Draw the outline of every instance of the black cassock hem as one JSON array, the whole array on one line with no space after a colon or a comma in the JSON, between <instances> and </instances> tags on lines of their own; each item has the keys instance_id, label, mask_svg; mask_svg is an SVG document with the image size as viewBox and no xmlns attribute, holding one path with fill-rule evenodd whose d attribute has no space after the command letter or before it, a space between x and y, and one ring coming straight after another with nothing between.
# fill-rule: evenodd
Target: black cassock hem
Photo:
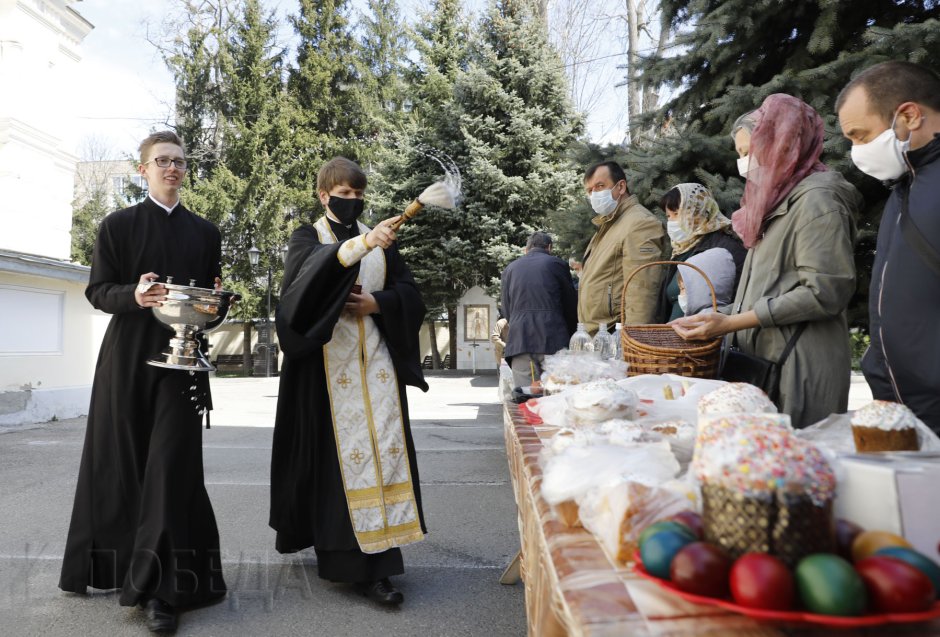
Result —
<instances>
[{"instance_id":1,"label":"black cassock hem","mask_svg":"<svg viewBox=\"0 0 940 637\"><path fill-rule=\"evenodd\" d=\"M370 582L405 573L402 555L400 548L393 548L382 552L374 554L366 554L359 550L331 551L315 549L317 560L318 576L322 579L342 583Z\"/></svg>"}]
</instances>

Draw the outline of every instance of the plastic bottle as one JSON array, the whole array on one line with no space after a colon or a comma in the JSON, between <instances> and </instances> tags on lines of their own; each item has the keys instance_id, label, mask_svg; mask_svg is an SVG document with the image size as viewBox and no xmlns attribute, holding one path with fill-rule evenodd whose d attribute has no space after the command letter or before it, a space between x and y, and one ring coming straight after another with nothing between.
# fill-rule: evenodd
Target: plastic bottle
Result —
<instances>
[{"instance_id":1,"label":"plastic bottle","mask_svg":"<svg viewBox=\"0 0 940 637\"><path fill-rule=\"evenodd\" d=\"M622 323L618 322L615 325L615 331L611 337L612 343L613 358L616 360L623 360L622 339Z\"/></svg>"},{"instance_id":2,"label":"plastic bottle","mask_svg":"<svg viewBox=\"0 0 940 637\"><path fill-rule=\"evenodd\" d=\"M593 351L593 346L592 341L584 323L578 323L576 331L572 336L569 342L569 350L574 351Z\"/></svg>"},{"instance_id":3,"label":"plastic bottle","mask_svg":"<svg viewBox=\"0 0 940 637\"><path fill-rule=\"evenodd\" d=\"M613 355L611 338L607 328L607 323L598 323L598 330L593 340L593 348L595 352L599 354L602 359L610 359Z\"/></svg>"}]
</instances>

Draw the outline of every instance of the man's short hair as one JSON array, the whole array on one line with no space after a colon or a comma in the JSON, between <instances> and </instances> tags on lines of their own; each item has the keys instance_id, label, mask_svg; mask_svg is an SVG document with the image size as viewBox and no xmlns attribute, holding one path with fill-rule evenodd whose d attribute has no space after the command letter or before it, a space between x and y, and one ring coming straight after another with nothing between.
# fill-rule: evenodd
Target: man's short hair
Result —
<instances>
[{"instance_id":1,"label":"man's short hair","mask_svg":"<svg viewBox=\"0 0 940 637\"><path fill-rule=\"evenodd\" d=\"M837 113L842 108L850 92L857 87L864 87L871 110L887 122L891 121L898 106L905 102L916 102L940 113L940 75L925 66L901 60L895 60L874 65L864 70L850 81L840 93L836 101L835 108Z\"/></svg>"},{"instance_id":2,"label":"man's short hair","mask_svg":"<svg viewBox=\"0 0 940 637\"><path fill-rule=\"evenodd\" d=\"M681 194L677 186L672 188L661 197L659 204L661 208L664 212L668 212L669 210L678 211L681 204Z\"/></svg>"},{"instance_id":3,"label":"man's short hair","mask_svg":"<svg viewBox=\"0 0 940 637\"><path fill-rule=\"evenodd\" d=\"M148 154L153 146L160 143L167 143L174 144L180 147L185 155L185 146L183 142L176 132L168 130L155 132L151 134L141 142L139 146L140 162L142 164L146 163L149 159Z\"/></svg>"},{"instance_id":4,"label":"man's short hair","mask_svg":"<svg viewBox=\"0 0 940 637\"><path fill-rule=\"evenodd\" d=\"M586 182L593 177L596 171L602 167L607 167L615 185L621 180L626 181L626 176L622 167L616 161L604 161L593 165L588 168L584 175L583 181Z\"/></svg>"},{"instance_id":5,"label":"man's short hair","mask_svg":"<svg viewBox=\"0 0 940 637\"><path fill-rule=\"evenodd\" d=\"M337 185L347 185L355 189L364 190L367 185L367 176L360 166L355 162L347 158L339 156L330 160L320 168L317 180L317 190L329 192Z\"/></svg>"},{"instance_id":6,"label":"man's short hair","mask_svg":"<svg viewBox=\"0 0 940 637\"><path fill-rule=\"evenodd\" d=\"M540 231L535 231L529 238L526 245L526 249L529 250L536 248L541 249L549 249L552 244L552 238L548 233Z\"/></svg>"}]
</instances>

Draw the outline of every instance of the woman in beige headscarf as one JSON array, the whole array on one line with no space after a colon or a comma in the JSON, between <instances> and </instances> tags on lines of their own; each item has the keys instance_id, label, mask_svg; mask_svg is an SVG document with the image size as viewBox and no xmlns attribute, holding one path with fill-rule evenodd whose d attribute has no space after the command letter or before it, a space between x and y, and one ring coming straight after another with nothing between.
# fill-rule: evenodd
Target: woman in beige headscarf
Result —
<instances>
[{"instance_id":1,"label":"woman in beige headscarf","mask_svg":"<svg viewBox=\"0 0 940 637\"><path fill-rule=\"evenodd\" d=\"M674 261L684 261L709 249L724 248L731 254L735 265L735 287L738 281L747 251L732 229L730 220L720 212L718 205L706 187L697 183L682 183L667 191L660 201L660 206L667 214L667 229L670 239ZM662 283L656 316L659 323L665 323L683 316L678 300L679 286L676 266L670 266Z\"/></svg>"}]
</instances>

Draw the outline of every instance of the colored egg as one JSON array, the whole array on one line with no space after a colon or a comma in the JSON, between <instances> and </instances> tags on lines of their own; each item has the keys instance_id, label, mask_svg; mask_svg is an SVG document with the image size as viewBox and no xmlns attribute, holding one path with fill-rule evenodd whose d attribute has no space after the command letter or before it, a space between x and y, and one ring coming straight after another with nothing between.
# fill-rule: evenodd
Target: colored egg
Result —
<instances>
[{"instance_id":1,"label":"colored egg","mask_svg":"<svg viewBox=\"0 0 940 637\"><path fill-rule=\"evenodd\" d=\"M871 531L865 531L857 535L852 544L852 561L857 562L874 554L878 549L890 546L899 546L912 548L909 542L899 535L883 531L869 530Z\"/></svg>"},{"instance_id":2,"label":"colored egg","mask_svg":"<svg viewBox=\"0 0 940 637\"><path fill-rule=\"evenodd\" d=\"M729 592L729 577L732 561L718 546L700 541L688 544L681 548L672 559L670 567L670 579L677 587L686 592L709 597L727 597Z\"/></svg>"},{"instance_id":3,"label":"colored egg","mask_svg":"<svg viewBox=\"0 0 940 637\"><path fill-rule=\"evenodd\" d=\"M783 561L776 557L765 553L748 553L739 558L734 564L730 572L730 587L733 599L741 606L760 609L784 611L789 610L793 607L796 591L793 575Z\"/></svg>"},{"instance_id":4,"label":"colored egg","mask_svg":"<svg viewBox=\"0 0 940 637\"><path fill-rule=\"evenodd\" d=\"M935 590L936 597L940 600L940 565L918 551L904 547L891 546L879 549L875 552L875 556L884 556L893 557L905 561L925 574L931 581Z\"/></svg>"},{"instance_id":5,"label":"colored egg","mask_svg":"<svg viewBox=\"0 0 940 637\"><path fill-rule=\"evenodd\" d=\"M675 515L670 519L688 527L699 540L703 539L704 535L704 525L701 515L691 510L686 510Z\"/></svg>"},{"instance_id":6,"label":"colored egg","mask_svg":"<svg viewBox=\"0 0 940 637\"><path fill-rule=\"evenodd\" d=\"M852 545L857 536L865 531L862 527L850 521L842 519L837 519L835 524L836 542L836 552L842 557L848 560L852 560Z\"/></svg>"},{"instance_id":7,"label":"colored egg","mask_svg":"<svg viewBox=\"0 0 940 637\"><path fill-rule=\"evenodd\" d=\"M877 555L861 560L856 564L856 568L863 581L875 611L882 613L911 613L924 611L932 606L935 598L935 589L928 576L907 562L894 557Z\"/></svg>"},{"instance_id":8,"label":"colored egg","mask_svg":"<svg viewBox=\"0 0 940 637\"><path fill-rule=\"evenodd\" d=\"M640 547L641 560L645 569L651 574L662 579L670 579L670 569L673 558L684 546L693 542L694 538L686 532L680 532L672 530L662 530L647 537Z\"/></svg>"},{"instance_id":9,"label":"colored egg","mask_svg":"<svg viewBox=\"0 0 940 637\"><path fill-rule=\"evenodd\" d=\"M866 588L860 576L848 561L833 554L818 553L808 556L800 561L795 570L795 577L799 598L808 611L813 613L837 616L858 616L864 612L866 604Z\"/></svg>"},{"instance_id":10,"label":"colored egg","mask_svg":"<svg viewBox=\"0 0 940 637\"><path fill-rule=\"evenodd\" d=\"M641 549L647 538L661 531L668 530L685 534L692 540L697 539L692 531L685 525L673 520L663 520L650 525L641 532L637 542Z\"/></svg>"}]
</instances>

